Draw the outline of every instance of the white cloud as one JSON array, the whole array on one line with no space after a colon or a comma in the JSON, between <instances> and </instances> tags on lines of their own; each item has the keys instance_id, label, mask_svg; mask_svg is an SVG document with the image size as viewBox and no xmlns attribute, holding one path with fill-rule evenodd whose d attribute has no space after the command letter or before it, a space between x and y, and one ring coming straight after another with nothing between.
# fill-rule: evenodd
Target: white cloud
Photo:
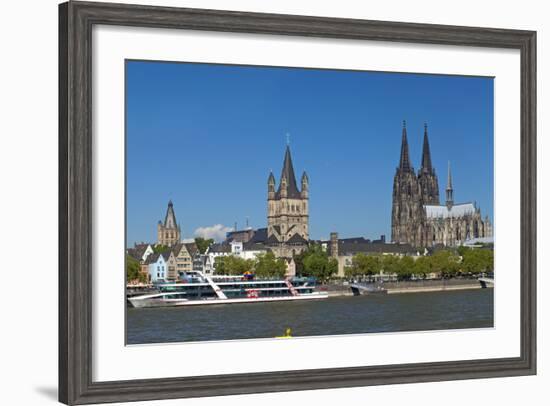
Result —
<instances>
[{"instance_id":1,"label":"white cloud","mask_svg":"<svg viewBox=\"0 0 550 406\"><path fill-rule=\"evenodd\" d=\"M197 228L194 232L196 236L201 237L207 239L211 238L218 242L224 240L227 232L234 230L221 224L215 224L215 225Z\"/></svg>"}]
</instances>

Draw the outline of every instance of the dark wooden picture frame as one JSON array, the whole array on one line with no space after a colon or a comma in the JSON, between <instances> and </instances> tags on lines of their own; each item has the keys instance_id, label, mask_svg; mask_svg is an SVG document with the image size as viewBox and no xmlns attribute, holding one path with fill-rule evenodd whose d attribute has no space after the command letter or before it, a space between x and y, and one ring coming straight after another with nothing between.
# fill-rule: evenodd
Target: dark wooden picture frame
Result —
<instances>
[{"instance_id":1,"label":"dark wooden picture frame","mask_svg":"<svg viewBox=\"0 0 550 406\"><path fill-rule=\"evenodd\" d=\"M536 372L536 32L525 31L299 16L82 2L70 2L59 5L59 401L68 404L79 404L225 395L388 384L529 375ZM521 287L521 354L516 358L484 359L475 360L257 373L243 373L226 375L102 382L92 380L92 191L92 51L92 27L96 24L299 36L518 49L521 55Z\"/></svg>"}]
</instances>

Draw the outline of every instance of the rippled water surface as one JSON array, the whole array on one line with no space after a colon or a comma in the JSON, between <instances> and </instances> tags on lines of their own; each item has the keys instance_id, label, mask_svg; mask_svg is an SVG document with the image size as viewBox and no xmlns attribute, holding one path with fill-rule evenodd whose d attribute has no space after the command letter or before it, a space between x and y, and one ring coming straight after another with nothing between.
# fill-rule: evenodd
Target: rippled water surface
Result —
<instances>
[{"instance_id":1,"label":"rippled water surface","mask_svg":"<svg viewBox=\"0 0 550 406\"><path fill-rule=\"evenodd\" d=\"M287 327L291 327L293 336L305 336L381 332L388 332L493 327L493 289L476 289L471 290L397 294L381 296L334 297L323 300L243 304L226 304L191 307L127 309L127 344L262 338L281 336Z\"/></svg>"}]
</instances>

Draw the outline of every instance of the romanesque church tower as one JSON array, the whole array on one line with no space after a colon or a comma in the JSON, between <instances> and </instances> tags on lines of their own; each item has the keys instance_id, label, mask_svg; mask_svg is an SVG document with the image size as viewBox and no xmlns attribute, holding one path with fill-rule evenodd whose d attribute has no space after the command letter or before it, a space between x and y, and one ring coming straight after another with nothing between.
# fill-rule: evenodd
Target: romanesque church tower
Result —
<instances>
[{"instance_id":1,"label":"romanesque church tower","mask_svg":"<svg viewBox=\"0 0 550 406\"><path fill-rule=\"evenodd\" d=\"M177 224L174 210L172 201L169 201L167 210L164 222L159 221L157 227L157 243L160 245L165 245L170 247L174 245L179 243L181 238L181 230L179 225Z\"/></svg>"},{"instance_id":2,"label":"romanesque church tower","mask_svg":"<svg viewBox=\"0 0 550 406\"><path fill-rule=\"evenodd\" d=\"M299 190L297 185L289 146L287 144L279 185L277 190L274 174L270 173L268 180L268 219L267 242L277 257L291 257L305 249L309 240L309 179L304 170L301 180L301 189Z\"/></svg>"},{"instance_id":3,"label":"romanesque church tower","mask_svg":"<svg viewBox=\"0 0 550 406\"><path fill-rule=\"evenodd\" d=\"M403 123L401 151L399 165L396 170L393 186L392 225L392 241L398 243L409 243L415 246L422 246L425 239L423 223L424 215L422 201L422 190L418 181L417 176L410 162L406 125L405 120Z\"/></svg>"}]
</instances>

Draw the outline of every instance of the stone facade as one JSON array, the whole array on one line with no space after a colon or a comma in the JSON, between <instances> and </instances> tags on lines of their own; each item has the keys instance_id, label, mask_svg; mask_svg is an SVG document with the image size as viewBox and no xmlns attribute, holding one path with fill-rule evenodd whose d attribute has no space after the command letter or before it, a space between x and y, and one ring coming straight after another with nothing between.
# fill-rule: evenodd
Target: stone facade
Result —
<instances>
[{"instance_id":1,"label":"stone facade","mask_svg":"<svg viewBox=\"0 0 550 406\"><path fill-rule=\"evenodd\" d=\"M181 237L181 230L179 225L177 224L174 210L172 201L169 201L167 210L164 222L159 221L157 227L157 244L166 246L171 247L176 244L180 243Z\"/></svg>"},{"instance_id":2,"label":"stone facade","mask_svg":"<svg viewBox=\"0 0 550 406\"><path fill-rule=\"evenodd\" d=\"M178 276L183 273L187 273L193 271L193 262L195 257L198 253L198 249L195 243L178 243L173 246L172 251L174 255L176 262L176 272Z\"/></svg>"},{"instance_id":3,"label":"stone facade","mask_svg":"<svg viewBox=\"0 0 550 406\"><path fill-rule=\"evenodd\" d=\"M309 239L309 180L305 171L301 178L301 190L298 189L293 167L290 149L287 144L278 190L274 176L271 172L268 179L268 194L267 203L268 209L267 218L268 222L267 233L267 244L276 256L289 258L301 252L307 247Z\"/></svg>"},{"instance_id":4,"label":"stone facade","mask_svg":"<svg viewBox=\"0 0 550 406\"><path fill-rule=\"evenodd\" d=\"M440 205L438 180L435 169L432 165L428 137L427 126L424 127L424 138L421 169L416 173L410 162L409 155L406 126L404 121L402 132L402 139L400 159L394 178L393 189L392 220L392 241L396 243L406 243L416 247L429 247L437 245L454 246L459 246L467 240L474 238L492 237L492 226L488 217L482 218L480 210L474 203L454 204L451 174L449 163L445 205Z\"/></svg>"}]
</instances>

